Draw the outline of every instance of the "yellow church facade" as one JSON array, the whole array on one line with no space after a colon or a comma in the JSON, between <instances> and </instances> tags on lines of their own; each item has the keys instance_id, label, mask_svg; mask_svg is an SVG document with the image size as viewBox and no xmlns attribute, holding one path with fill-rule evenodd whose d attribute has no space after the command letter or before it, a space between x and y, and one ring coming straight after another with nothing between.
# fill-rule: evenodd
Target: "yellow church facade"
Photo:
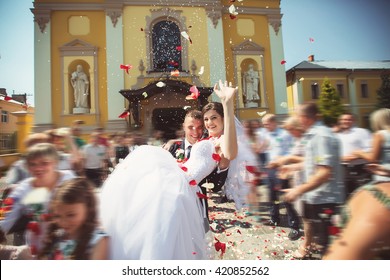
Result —
<instances>
[{"instance_id":1,"label":"yellow church facade","mask_svg":"<svg viewBox=\"0 0 390 280\"><path fill-rule=\"evenodd\" d=\"M283 63L283 49L281 23L280 1L268 0L249 0L232 2L228 0L110 0L35 0L32 10L34 15L35 97L35 131L71 125L74 120L85 121L85 132L101 125L108 132L124 131L135 127L147 134L161 124L158 119L165 116L168 125L178 126L182 120L176 120L175 116L182 117L184 108L199 108L208 101L219 101L211 89L218 80L228 80L240 87L235 106L237 117L242 120L258 118L258 112L266 111L281 115L287 114L287 101L285 69ZM200 91L199 99L187 98L194 86ZM119 117L124 111L129 113Z\"/></svg>"}]
</instances>

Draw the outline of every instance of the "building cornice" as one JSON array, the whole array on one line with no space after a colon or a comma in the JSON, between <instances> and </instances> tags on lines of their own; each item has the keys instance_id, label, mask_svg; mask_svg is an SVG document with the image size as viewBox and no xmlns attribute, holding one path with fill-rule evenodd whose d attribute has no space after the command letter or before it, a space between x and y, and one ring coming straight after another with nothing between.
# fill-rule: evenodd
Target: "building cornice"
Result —
<instances>
[{"instance_id":1,"label":"building cornice","mask_svg":"<svg viewBox=\"0 0 390 280\"><path fill-rule=\"evenodd\" d=\"M116 0L112 1L106 0L106 2L100 3L49 3L33 2L34 6L31 10L34 15L34 21L38 23L42 34L50 20L51 11L105 11L107 16L109 16L114 27L116 26L119 17L122 16L124 6L168 6L193 7L204 7L207 15L212 22L215 29L223 14L229 14L229 6L223 6L219 0L160 0L157 5L155 0L136 0L132 1L126 0ZM235 8L239 14L252 15L262 15L267 16L268 22L274 29L276 34L278 34L281 24L282 13L279 8L240 7L239 7Z\"/></svg>"}]
</instances>

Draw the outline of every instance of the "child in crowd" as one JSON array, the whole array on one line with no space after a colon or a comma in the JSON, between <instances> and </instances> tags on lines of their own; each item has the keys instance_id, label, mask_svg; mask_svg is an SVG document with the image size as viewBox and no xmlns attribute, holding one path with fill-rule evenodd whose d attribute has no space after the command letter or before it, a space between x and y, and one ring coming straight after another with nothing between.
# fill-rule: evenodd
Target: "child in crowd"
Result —
<instances>
[{"instance_id":1,"label":"child in crowd","mask_svg":"<svg viewBox=\"0 0 390 280\"><path fill-rule=\"evenodd\" d=\"M87 179L81 178L75 178L64 183L55 194L51 203L50 222L44 241L43 247L38 256L39 259L54 259L58 260L67 259L85 259L95 260L108 258L108 236L98 227L97 208L97 203L93 186Z\"/></svg>"}]
</instances>

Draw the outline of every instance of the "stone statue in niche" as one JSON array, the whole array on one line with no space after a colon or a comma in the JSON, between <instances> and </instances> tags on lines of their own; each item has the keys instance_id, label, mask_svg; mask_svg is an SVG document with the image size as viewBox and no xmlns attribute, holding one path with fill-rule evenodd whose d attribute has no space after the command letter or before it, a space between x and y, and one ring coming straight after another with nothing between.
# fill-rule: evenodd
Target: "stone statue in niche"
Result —
<instances>
[{"instance_id":1,"label":"stone statue in niche","mask_svg":"<svg viewBox=\"0 0 390 280\"><path fill-rule=\"evenodd\" d=\"M247 71L243 73L243 93L244 97L245 107L258 107L260 99L259 92L260 79L258 71L254 71L254 67L253 63L248 65L248 69Z\"/></svg>"},{"instance_id":2,"label":"stone statue in niche","mask_svg":"<svg viewBox=\"0 0 390 280\"><path fill-rule=\"evenodd\" d=\"M76 70L71 75L71 83L74 90L74 104L73 113L89 113L88 97L89 93L89 80L87 75L84 71L82 65L77 65Z\"/></svg>"}]
</instances>

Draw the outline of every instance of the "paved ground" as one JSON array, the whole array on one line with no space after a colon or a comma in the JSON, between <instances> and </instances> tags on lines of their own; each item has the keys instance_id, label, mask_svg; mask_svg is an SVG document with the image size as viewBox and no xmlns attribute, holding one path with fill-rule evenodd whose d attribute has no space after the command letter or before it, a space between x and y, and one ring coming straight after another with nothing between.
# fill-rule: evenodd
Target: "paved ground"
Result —
<instances>
[{"instance_id":1,"label":"paved ground","mask_svg":"<svg viewBox=\"0 0 390 280\"><path fill-rule=\"evenodd\" d=\"M259 204L257 212L249 213L246 208L236 212L234 202L218 203L219 199L219 195L215 193L209 201L209 213L210 225L214 232L214 236L221 242L226 243L226 251L222 259L235 260L288 260L293 259L292 252L296 250L303 237L296 241L290 241L288 237L290 229L286 226L287 222L285 214L285 209L281 206L281 225L276 227L262 225L262 221L269 219L267 197L268 197L265 185L258 187L259 193Z\"/></svg>"}]
</instances>

